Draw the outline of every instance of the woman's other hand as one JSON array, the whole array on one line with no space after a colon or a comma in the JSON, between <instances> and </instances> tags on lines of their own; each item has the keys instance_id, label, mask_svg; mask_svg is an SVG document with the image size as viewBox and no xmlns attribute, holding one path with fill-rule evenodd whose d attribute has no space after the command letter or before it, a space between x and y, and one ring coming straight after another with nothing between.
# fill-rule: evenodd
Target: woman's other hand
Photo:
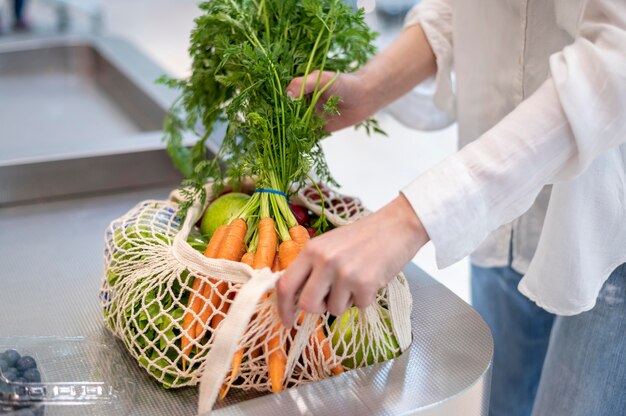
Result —
<instances>
[{"instance_id":1,"label":"woman's other hand","mask_svg":"<svg viewBox=\"0 0 626 416\"><path fill-rule=\"evenodd\" d=\"M311 240L292 264L285 272L277 283L279 311L283 323L288 327L292 326L296 305L305 312L318 313L329 312L337 317L353 305L363 308L375 301L377 292L399 273L429 239L427 234L415 212L404 196L401 195L377 212L354 223L333 230Z\"/></svg>"}]
</instances>

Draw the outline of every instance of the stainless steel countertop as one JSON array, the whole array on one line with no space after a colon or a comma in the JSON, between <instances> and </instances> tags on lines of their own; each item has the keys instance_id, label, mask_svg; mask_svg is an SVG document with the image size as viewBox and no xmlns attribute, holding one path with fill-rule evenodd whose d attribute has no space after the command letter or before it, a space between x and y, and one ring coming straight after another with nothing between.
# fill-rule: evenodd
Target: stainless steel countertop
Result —
<instances>
[{"instance_id":1,"label":"stainless steel countertop","mask_svg":"<svg viewBox=\"0 0 626 416\"><path fill-rule=\"evenodd\" d=\"M28 205L0 208L0 336L80 336L107 347L109 367L116 369L115 374L135 386L119 395L127 404L127 413L134 415L190 415L196 412L197 390L192 388L166 391L150 378L126 353L121 343L113 340L105 329L98 303L98 293L103 267L103 231L110 221L124 213L141 200L166 197L171 187L128 191ZM214 415L272 414L369 415L418 414L423 415L486 414L493 344L487 325L471 307L415 266L410 264L405 270L413 296L413 342L410 349L398 358L384 363L347 372L340 376L287 391L278 395L268 395L248 400L252 396L247 393L236 394L218 405ZM47 415L68 414L76 409L48 408ZM88 414L108 414L106 409Z\"/></svg>"}]
</instances>

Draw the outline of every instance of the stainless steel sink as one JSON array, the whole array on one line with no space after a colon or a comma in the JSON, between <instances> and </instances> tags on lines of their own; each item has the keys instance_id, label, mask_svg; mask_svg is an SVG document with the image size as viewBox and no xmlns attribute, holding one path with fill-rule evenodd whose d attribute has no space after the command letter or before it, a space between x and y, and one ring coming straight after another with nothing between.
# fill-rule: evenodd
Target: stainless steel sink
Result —
<instances>
[{"instance_id":1,"label":"stainless steel sink","mask_svg":"<svg viewBox=\"0 0 626 416\"><path fill-rule=\"evenodd\" d=\"M44 47L10 51L0 54L0 119L3 133L7 138L2 147L10 155L23 157L44 151L74 150L74 146L85 140L107 141L110 137L123 137L143 131L152 131L160 129L165 110L151 100L92 45L85 43L51 45ZM21 140L9 140L18 136Z\"/></svg>"},{"instance_id":2,"label":"stainless steel sink","mask_svg":"<svg viewBox=\"0 0 626 416\"><path fill-rule=\"evenodd\" d=\"M96 37L61 37L50 39L35 39L0 43L0 205L20 203L32 200L106 190L150 185L175 184L182 178L173 168L161 142L161 125L167 110L176 96L176 92L155 84L155 80L165 72L129 43L119 39Z\"/></svg>"}]
</instances>

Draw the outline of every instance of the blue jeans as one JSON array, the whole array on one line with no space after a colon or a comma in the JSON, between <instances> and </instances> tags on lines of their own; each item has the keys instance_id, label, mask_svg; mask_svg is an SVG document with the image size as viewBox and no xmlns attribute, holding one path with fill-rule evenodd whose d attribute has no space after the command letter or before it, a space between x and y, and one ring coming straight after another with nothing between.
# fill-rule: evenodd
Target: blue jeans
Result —
<instances>
[{"instance_id":1,"label":"blue jeans","mask_svg":"<svg viewBox=\"0 0 626 416\"><path fill-rule=\"evenodd\" d=\"M495 268L482 268L472 265L472 293L474 306L483 316L492 330L494 338L494 359L490 411L490 415L577 416L587 415L600 416L626 415L626 263L612 273L599 294L596 306L590 311L569 317L555 316L541 309L517 291L517 285L522 276L509 267Z\"/></svg>"},{"instance_id":2,"label":"blue jeans","mask_svg":"<svg viewBox=\"0 0 626 416\"><path fill-rule=\"evenodd\" d=\"M600 291L595 307L591 310L574 316L558 316L554 324L532 415L539 416L565 415L572 416L611 416L626 415L626 264L623 264L613 272Z\"/></svg>"},{"instance_id":3,"label":"blue jeans","mask_svg":"<svg viewBox=\"0 0 626 416\"><path fill-rule=\"evenodd\" d=\"M472 304L485 320L491 329L494 341L494 355L492 373L492 383L489 416L530 416L534 400L537 390L555 316L540 308L516 289L522 276L510 267L484 268L471 265L471 276Z\"/></svg>"}]
</instances>

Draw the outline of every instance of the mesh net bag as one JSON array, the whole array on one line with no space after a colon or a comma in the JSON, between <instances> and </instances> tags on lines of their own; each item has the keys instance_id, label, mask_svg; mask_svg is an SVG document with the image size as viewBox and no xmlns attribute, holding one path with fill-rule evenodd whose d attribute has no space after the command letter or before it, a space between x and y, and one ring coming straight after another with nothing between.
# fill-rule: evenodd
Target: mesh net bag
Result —
<instances>
[{"instance_id":1,"label":"mesh net bag","mask_svg":"<svg viewBox=\"0 0 626 416\"><path fill-rule=\"evenodd\" d=\"M200 384L199 412L209 411L224 385L237 389L271 390L268 364L279 350L286 356L282 386L287 388L322 379L349 368L364 366L392 358L408 348L411 340L410 327L411 297L405 277L401 274L392 279L387 286L379 291L375 303L362 310L354 308L340 317L297 312L298 318L294 328L285 328L278 317L274 287L280 275L267 269L255 270L242 263L207 258L189 245L187 238L193 226L201 217L204 207L197 204L190 209L184 223L177 215L176 191L169 200L141 202L122 217L113 221L105 232L105 271L100 296L106 326L123 342L130 353L145 370L166 388L173 388ZM359 201L323 187L324 194L330 203L325 212L331 223L340 226L368 214ZM299 192L294 201L318 213L322 210L317 191L310 185ZM189 312L203 330L196 334L183 327L183 317ZM192 296L200 297L204 305L198 315L187 307ZM236 373L231 370L234 357L239 363ZM182 348L183 337L190 346Z\"/></svg>"}]
</instances>

